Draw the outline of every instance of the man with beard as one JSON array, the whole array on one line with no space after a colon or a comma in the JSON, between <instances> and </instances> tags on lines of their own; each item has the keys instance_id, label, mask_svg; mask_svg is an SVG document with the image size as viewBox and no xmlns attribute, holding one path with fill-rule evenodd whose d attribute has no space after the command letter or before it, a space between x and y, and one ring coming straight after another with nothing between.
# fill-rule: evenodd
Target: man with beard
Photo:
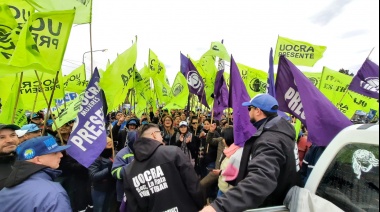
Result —
<instances>
[{"instance_id":1,"label":"man with beard","mask_svg":"<svg viewBox=\"0 0 380 212\"><path fill-rule=\"evenodd\" d=\"M14 152L19 142L17 135L15 131L20 129L18 126L9 124L0 124L0 191L4 186L4 184L7 177L8 177L12 170L12 166L14 163L16 158L15 156L15 152Z\"/></svg>"},{"instance_id":2,"label":"man with beard","mask_svg":"<svg viewBox=\"0 0 380 212\"><path fill-rule=\"evenodd\" d=\"M295 129L289 122L277 115L278 103L275 98L267 94L258 94L248 102L244 102L242 105L248 107L249 114L251 122L257 129L256 133L245 142L238 175L235 182L228 182L236 187L229 190L222 196L217 198L211 205L204 208L202 212L215 211L242 211L255 208L282 205L285 197L290 188L295 185L300 185L298 159L295 154Z\"/></svg>"}]
</instances>

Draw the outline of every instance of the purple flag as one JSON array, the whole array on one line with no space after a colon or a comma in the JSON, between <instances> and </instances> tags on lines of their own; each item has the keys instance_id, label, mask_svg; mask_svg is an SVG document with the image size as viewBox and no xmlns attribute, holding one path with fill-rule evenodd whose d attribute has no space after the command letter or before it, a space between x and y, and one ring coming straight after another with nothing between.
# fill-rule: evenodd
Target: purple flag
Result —
<instances>
[{"instance_id":1,"label":"purple flag","mask_svg":"<svg viewBox=\"0 0 380 212\"><path fill-rule=\"evenodd\" d=\"M68 142L72 146L66 152L81 164L87 168L91 165L104 149L106 145L106 136L107 138L105 127L103 105L103 99L100 86L99 88L99 73L96 67L94 73L86 89L73 129Z\"/></svg>"},{"instance_id":2,"label":"purple flag","mask_svg":"<svg viewBox=\"0 0 380 212\"><path fill-rule=\"evenodd\" d=\"M268 94L276 98L275 88L274 73L274 63L273 54L273 50L272 47L270 51L269 62L268 78L267 82L268 86Z\"/></svg>"},{"instance_id":3,"label":"purple flag","mask_svg":"<svg viewBox=\"0 0 380 212\"><path fill-rule=\"evenodd\" d=\"M217 75L215 80L214 95L214 102L213 107L214 113L214 117L216 120L220 120L220 119L223 114L223 110L227 108L228 106L228 100L229 98L228 89L223 75L224 71L224 61L220 59L219 61L219 65Z\"/></svg>"},{"instance_id":4,"label":"purple flag","mask_svg":"<svg viewBox=\"0 0 380 212\"><path fill-rule=\"evenodd\" d=\"M185 56L181 53L181 73L186 77L188 85L189 91L191 93L195 94L201 102L204 105L208 108L210 107L209 106L206 100L206 96L204 88L204 82L198 71L193 64L190 59Z\"/></svg>"},{"instance_id":5,"label":"purple flag","mask_svg":"<svg viewBox=\"0 0 380 212\"><path fill-rule=\"evenodd\" d=\"M299 119L308 129L308 139L314 144L321 146L327 146L334 137L344 128L352 124L349 119L338 110L308 79L303 73L287 59L283 56L280 56L277 74L276 87L276 95L280 110L290 113Z\"/></svg>"},{"instance_id":6,"label":"purple flag","mask_svg":"<svg viewBox=\"0 0 380 212\"><path fill-rule=\"evenodd\" d=\"M250 121L249 112L246 107L242 106L242 103L251 100L248 94L245 86L242 79L238 68L231 54L230 75L230 89L228 105L233 109L233 117L234 121L233 123L234 139L234 143L239 146L243 147L246 141L252 136L253 136L256 130L253 126Z\"/></svg>"},{"instance_id":7,"label":"purple flag","mask_svg":"<svg viewBox=\"0 0 380 212\"><path fill-rule=\"evenodd\" d=\"M379 99L379 66L367 58L352 81L348 89L363 95L366 96L374 98Z\"/></svg>"}]
</instances>

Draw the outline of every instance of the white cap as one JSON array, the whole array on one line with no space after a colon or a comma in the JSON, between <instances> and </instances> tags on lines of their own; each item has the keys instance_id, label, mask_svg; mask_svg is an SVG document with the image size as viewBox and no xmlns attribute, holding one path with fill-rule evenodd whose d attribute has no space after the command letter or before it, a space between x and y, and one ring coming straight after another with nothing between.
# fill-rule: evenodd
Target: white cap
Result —
<instances>
[{"instance_id":1,"label":"white cap","mask_svg":"<svg viewBox=\"0 0 380 212\"><path fill-rule=\"evenodd\" d=\"M188 123L186 121L182 121L179 123L179 127L184 126L188 126Z\"/></svg>"},{"instance_id":2,"label":"white cap","mask_svg":"<svg viewBox=\"0 0 380 212\"><path fill-rule=\"evenodd\" d=\"M15 131L18 137L21 137L25 135L28 131L29 130L17 130Z\"/></svg>"}]
</instances>

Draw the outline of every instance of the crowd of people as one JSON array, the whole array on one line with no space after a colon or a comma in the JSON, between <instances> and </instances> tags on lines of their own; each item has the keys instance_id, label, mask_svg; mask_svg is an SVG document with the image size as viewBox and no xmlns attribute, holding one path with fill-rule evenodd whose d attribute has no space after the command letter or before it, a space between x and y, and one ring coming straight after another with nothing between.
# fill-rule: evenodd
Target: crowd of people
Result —
<instances>
[{"instance_id":1,"label":"crowd of people","mask_svg":"<svg viewBox=\"0 0 380 212\"><path fill-rule=\"evenodd\" d=\"M234 141L233 122L238 120L234 120L232 115L225 115L219 120L213 120L210 113L199 111L188 111L181 109L169 111L161 108L154 112L151 107L149 112L139 117L132 113L124 110L108 114L108 120L105 124L108 130L107 145L92 165L86 168L64 151L69 148L68 141L75 120L69 121L56 131L52 130L53 116L45 125L43 112L36 113L28 117L29 124L22 126L5 123L0 125L0 206L7 211L21 211L25 209L37 211L202 211L237 211L268 206L281 205L288 190L295 185L301 185L298 155L295 151L297 145L295 129L289 121L277 115L278 102L268 94L260 94L242 105L248 108L247 114L257 131L246 141Z\"/></svg>"}]
</instances>

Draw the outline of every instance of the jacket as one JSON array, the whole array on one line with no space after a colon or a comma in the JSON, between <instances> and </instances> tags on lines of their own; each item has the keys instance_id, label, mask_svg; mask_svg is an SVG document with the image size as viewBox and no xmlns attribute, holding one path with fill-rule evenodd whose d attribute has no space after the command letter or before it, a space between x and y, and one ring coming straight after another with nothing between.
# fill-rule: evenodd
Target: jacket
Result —
<instances>
[{"instance_id":1,"label":"jacket","mask_svg":"<svg viewBox=\"0 0 380 212\"><path fill-rule=\"evenodd\" d=\"M179 148L175 146L164 146L158 141L147 138L140 138L134 143L135 153L135 160L126 167L125 174L124 183L124 187L127 199L128 211L137 211L141 212L146 211L173 211L190 212L199 211L203 206L203 199L198 178L189 160Z\"/></svg>"},{"instance_id":2,"label":"jacket","mask_svg":"<svg viewBox=\"0 0 380 212\"><path fill-rule=\"evenodd\" d=\"M71 211L70 202L66 192L59 183L53 181L61 172L44 166L25 161L15 161L14 169L5 183L5 188L0 191L0 203L2 211L55 211L59 212L67 211Z\"/></svg>"},{"instance_id":3,"label":"jacket","mask_svg":"<svg viewBox=\"0 0 380 212\"><path fill-rule=\"evenodd\" d=\"M112 177L111 173L112 163L113 163L110 157L112 157L112 149L105 149L101 154L94 162L94 163L90 165L88 169L89 173L89 176L94 190L104 192L114 191L116 186L116 180ZM108 157L106 156L111 155Z\"/></svg>"},{"instance_id":4,"label":"jacket","mask_svg":"<svg viewBox=\"0 0 380 212\"><path fill-rule=\"evenodd\" d=\"M4 186L5 182L7 178L12 171L12 166L14 163L15 159L15 155L13 154L0 154L0 191Z\"/></svg>"},{"instance_id":5,"label":"jacket","mask_svg":"<svg viewBox=\"0 0 380 212\"><path fill-rule=\"evenodd\" d=\"M235 182L231 182L232 185L237 185L221 197L216 199L211 205L218 211L242 211L254 208L281 205L288 191L292 186L301 184L298 172L298 159L295 154L296 148L294 127L283 118L276 116L267 119L250 139L246 141L243 151L238 175Z\"/></svg>"}]
</instances>

